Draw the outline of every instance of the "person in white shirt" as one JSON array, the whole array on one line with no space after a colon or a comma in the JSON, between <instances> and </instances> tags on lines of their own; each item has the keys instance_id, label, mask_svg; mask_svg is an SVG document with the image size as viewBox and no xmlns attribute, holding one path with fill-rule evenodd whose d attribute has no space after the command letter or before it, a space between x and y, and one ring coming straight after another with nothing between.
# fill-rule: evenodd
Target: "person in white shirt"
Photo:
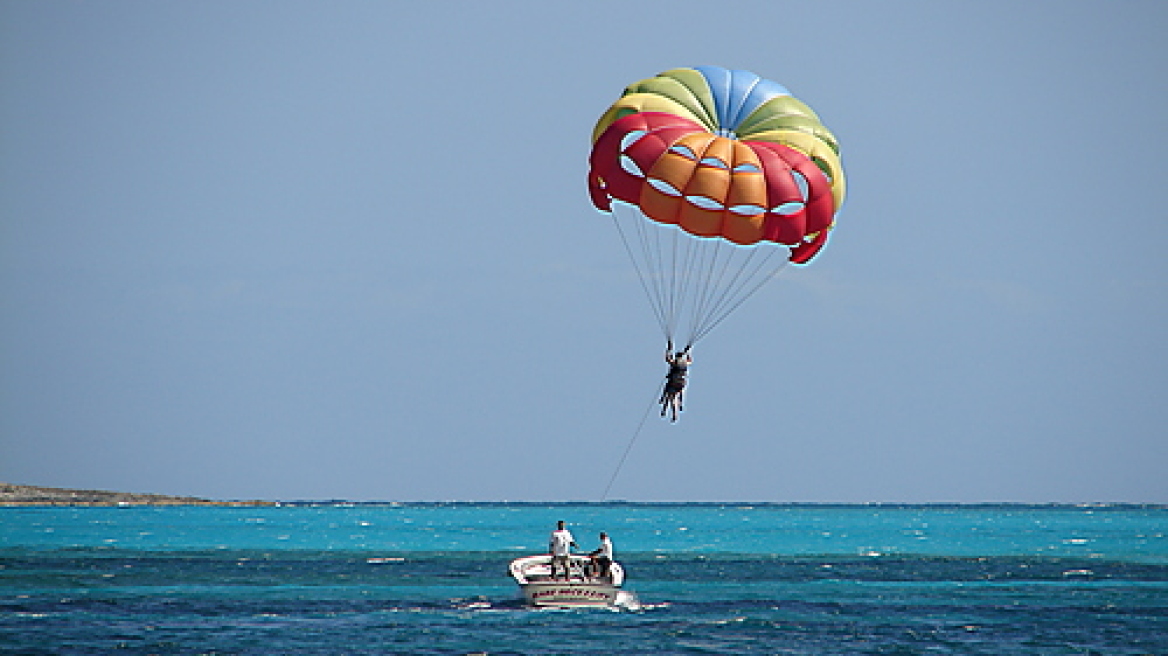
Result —
<instances>
[{"instance_id":1,"label":"person in white shirt","mask_svg":"<svg viewBox=\"0 0 1168 656\"><path fill-rule=\"evenodd\" d=\"M590 553L593 561L595 576L598 578L603 578L610 575L610 570L613 559L613 548L611 540L604 531L599 534L600 540L600 547Z\"/></svg>"},{"instance_id":2,"label":"person in white shirt","mask_svg":"<svg viewBox=\"0 0 1168 656\"><path fill-rule=\"evenodd\" d=\"M578 548L570 531L566 530L564 521L559 521L556 530L552 532L549 543L549 551L552 557L551 564L551 578L556 579L557 565L562 566L565 580L570 578L570 556L572 548Z\"/></svg>"}]
</instances>

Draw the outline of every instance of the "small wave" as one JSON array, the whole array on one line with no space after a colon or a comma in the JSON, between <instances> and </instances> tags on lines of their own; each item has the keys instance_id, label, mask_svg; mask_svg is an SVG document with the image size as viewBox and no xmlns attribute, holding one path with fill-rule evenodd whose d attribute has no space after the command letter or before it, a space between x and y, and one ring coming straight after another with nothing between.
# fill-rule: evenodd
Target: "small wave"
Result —
<instances>
[{"instance_id":1,"label":"small wave","mask_svg":"<svg viewBox=\"0 0 1168 656\"><path fill-rule=\"evenodd\" d=\"M617 608L630 611L641 611L644 607L640 602L636 594L630 591L622 590L617 592L614 604Z\"/></svg>"}]
</instances>

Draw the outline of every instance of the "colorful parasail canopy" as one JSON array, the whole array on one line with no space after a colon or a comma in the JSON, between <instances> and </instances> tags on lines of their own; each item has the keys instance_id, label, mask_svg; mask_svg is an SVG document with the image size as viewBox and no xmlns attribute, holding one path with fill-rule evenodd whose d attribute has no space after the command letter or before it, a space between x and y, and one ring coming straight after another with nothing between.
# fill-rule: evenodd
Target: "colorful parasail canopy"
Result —
<instances>
[{"instance_id":1,"label":"colorful parasail canopy","mask_svg":"<svg viewBox=\"0 0 1168 656\"><path fill-rule=\"evenodd\" d=\"M651 220L676 225L694 236L720 237L740 245L769 241L794 247L790 258L797 263L807 263L822 247L846 192L837 140L809 107L792 96L785 87L746 71L704 66L674 69L633 84L602 116L594 129L589 178L590 193L597 208L608 212L612 198L638 206Z\"/></svg>"},{"instance_id":2,"label":"colorful parasail canopy","mask_svg":"<svg viewBox=\"0 0 1168 656\"><path fill-rule=\"evenodd\" d=\"M784 263L806 264L824 247L845 194L845 180L835 137L808 106L792 96L784 86L749 72L712 66L673 69L630 85L600 118L594 130L588 182L592 202L600 211L633 216L714 245L708 247L674 241L671 249L653 229L637 225L627 231L638 236L637 246L625 241L668 338L672 339L682 314L692 316L689 343L703 336L774 274L758 273L748 263L743 270L724 269L720 257L757 260L755 252L711 256L690 248L706 249L783 247ZM640 256L661 261L637 262ZM687 252L678 254L679 243Z\"/></svg>"}]
</instances>

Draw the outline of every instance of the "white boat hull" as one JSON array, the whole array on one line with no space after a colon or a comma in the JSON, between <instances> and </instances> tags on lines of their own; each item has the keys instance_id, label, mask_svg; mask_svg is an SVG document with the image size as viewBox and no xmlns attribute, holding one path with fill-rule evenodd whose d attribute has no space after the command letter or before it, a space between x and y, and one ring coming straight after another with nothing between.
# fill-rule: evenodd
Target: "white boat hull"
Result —
<instances>
[{"instance_id":1,"label":"white boat hull","mask_svg":"<svg viewBox=\"0 0 1168 656\"><path fill-rule=\"evenodd\" d=\"M582 582L540 582L526 584L521 586L526 602L533 606L575 607L580 606L611 606L615 604L619 589L611 584Z\"/></svg>"},{"instance_id":2,"label":"white boat hull","mask_svg":"<svg viewBox=\"0 0 1168 656\"><path fill-rule=\"evenodd\" d=\"M606 607L616 605L624 573L619 563L611 563L609 576L590 576L587 571L590 558L579 556L572 556L571 577L551 579L550 555L538 555L516 559L510 564L509 573L519 584L527 603L533 606L556 607Z\"/></svg>"}]
</instances>

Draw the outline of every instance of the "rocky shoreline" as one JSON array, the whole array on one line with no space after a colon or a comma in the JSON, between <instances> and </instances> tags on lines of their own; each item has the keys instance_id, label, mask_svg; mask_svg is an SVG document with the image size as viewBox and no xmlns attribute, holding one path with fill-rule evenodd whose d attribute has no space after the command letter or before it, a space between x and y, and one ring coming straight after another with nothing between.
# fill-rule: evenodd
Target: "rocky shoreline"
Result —
<instances>
[{"instance_id":1,"label":"rocky shoreline","mask_svg":"<svg viewBox=\"0 0 1168 656\"><path fill-rule=\"evenodd\" d=\"M7 506L120 506L165 505L255 506L277 505L273 502L255 500L243 501L219 501L190 497L143 493L128 493L99 490L85 490L31 486L0 483L0 507Z\"/></svg>"}]
</instances>

